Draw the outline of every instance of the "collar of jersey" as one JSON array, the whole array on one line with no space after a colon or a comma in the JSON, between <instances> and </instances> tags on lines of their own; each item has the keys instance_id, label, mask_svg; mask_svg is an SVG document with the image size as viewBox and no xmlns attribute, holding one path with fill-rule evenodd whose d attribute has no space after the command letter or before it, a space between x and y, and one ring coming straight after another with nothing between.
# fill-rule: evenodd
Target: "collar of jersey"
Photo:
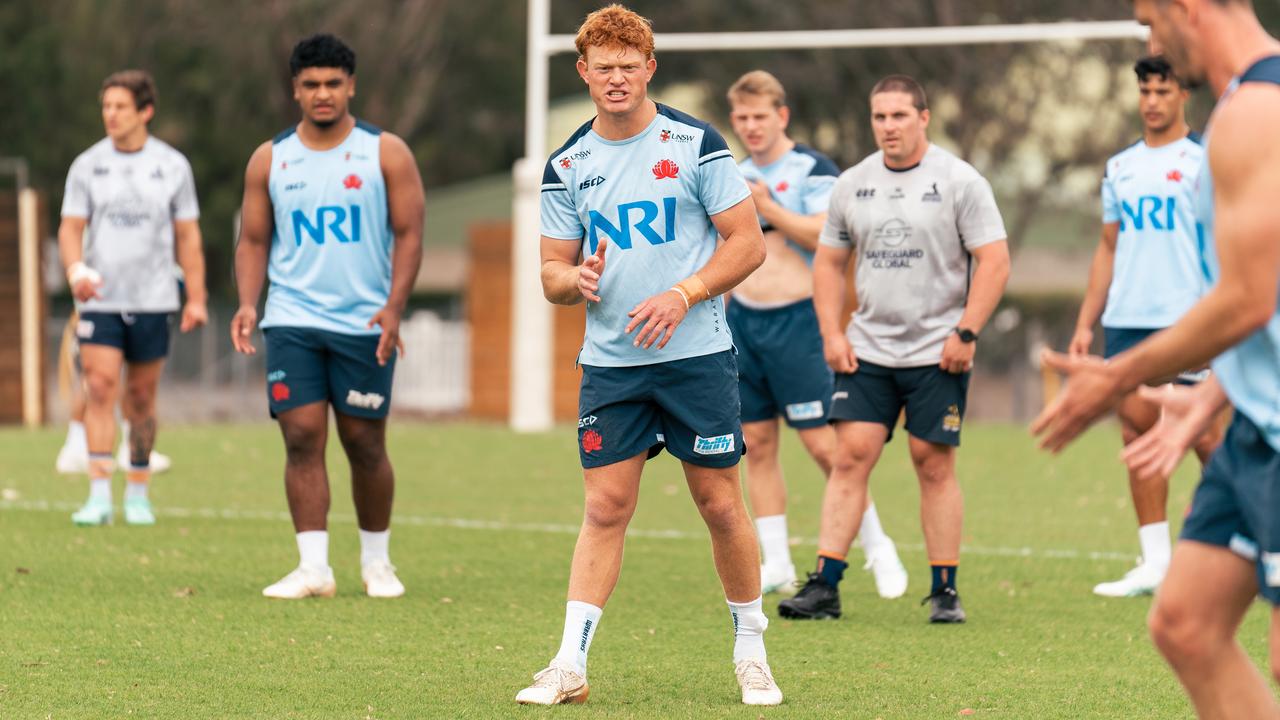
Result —
<instances>
[{"instance_id":1,"label":"collar of jersey","mask_svg":"<svg viewBox=\"0 0 1280 720\"><path fill-rule=\"evenodd\" d=\"M790 159L792 155L797 152L796 147L799 145L793 141L793 147L773 162L763 166L756 163L749 155L747 159L754 168L764 174L769 170L782 166L784 162Z\"/></svg>"},{"instance_id":2,"label":"collar of jersey","mask_svg":"<svg viewBox=\"0 0 1280 720\"><path fill-rule=\"evenodd\" d=\"M883 167L890 172L895 173L904 173L909 172L921 166L924 161L934 152L935 146L932 142L930 142L925 154L920 161L908 167L902 168L893 168L889 166L884 162L883 151L881 154L881 159Z\"/></svg>"},{"instance_id":3,"label":"collar of jersey","mask_svg":"<svg viewBox=\"0 0 1280 720\"><path fill-rule=\"evenodd\" d=\"M652 133L664 116L662 112L664 105L654 102L657 110L655 116L647 127L636 135L620 140L609 140L598 134L593 127L589 130L589 134L594 141L611 146L621 146L637 142ZM594 117L592 123L594 126Z\"/></svg>"}]
</instances>

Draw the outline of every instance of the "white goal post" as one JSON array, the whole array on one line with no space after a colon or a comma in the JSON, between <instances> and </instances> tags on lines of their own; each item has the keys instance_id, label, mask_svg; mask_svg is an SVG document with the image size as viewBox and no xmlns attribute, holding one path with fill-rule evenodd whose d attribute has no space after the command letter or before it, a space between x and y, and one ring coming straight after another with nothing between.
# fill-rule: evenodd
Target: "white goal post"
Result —
<instances>
[{"instance_id":1,"label":"white goal post","mask_svg":"<svg viewBox=\"0 0 1280 720\"><path fill-rule=\"evenodd\" d=\"M550 34L550 0L529 0L526 93L525 154L513 167L514 189L512 243L512 317L510 426L518 432L546 431L552 424L552 309L542 295L539 272L539 196L542 172L547 155L548 77L549 61L553 55L576 52L572 35ZM893 47L1098 40L1147 40L1147 29L1131 21L1066 22L912 28L655 34L655 44L659 52Z\"/></svg>"}]
</instances>

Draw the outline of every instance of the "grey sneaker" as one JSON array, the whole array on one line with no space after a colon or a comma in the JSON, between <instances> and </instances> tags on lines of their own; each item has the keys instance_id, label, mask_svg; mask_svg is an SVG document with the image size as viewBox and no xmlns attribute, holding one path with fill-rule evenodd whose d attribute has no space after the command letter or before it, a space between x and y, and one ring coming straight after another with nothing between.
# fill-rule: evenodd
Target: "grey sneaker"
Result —
<instances>
[{"instance_id":1,"label":"grey sneaker","mask_svg":"<svg viewBox=\"0 0 1280 720\"><path fill-rule=\"evenodd\" d=\"M920 604L931 603L930 623L964 623L966 619L966 614L961 604L959 596L955 589L948 587L944 587L923 599Z\"/></svg>"}]
</instances>

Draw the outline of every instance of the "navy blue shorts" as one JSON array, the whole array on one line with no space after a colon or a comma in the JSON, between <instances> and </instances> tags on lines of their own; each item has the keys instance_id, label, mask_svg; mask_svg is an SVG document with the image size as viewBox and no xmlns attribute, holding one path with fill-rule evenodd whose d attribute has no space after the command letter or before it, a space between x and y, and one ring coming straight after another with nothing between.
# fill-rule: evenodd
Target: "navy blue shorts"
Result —
<instances>
[{"instance_id":1,"label":"navy blue shorts","mask_svg":"<svg viewBox=\"0 0 1280 720\"><path fill-rule=\"evenodd\" d=\"M792 428L802 429L826 425L834 381L833 374L825 360L821 335L812 301L807 299L774 309L754 309L735 302L729 304L728 321L738 352L739 382L742 411L741 419L743 423L770 420L781 414Z\"/></svg>"},{"instance_id":2,"label":"navy blue shorts","mask_svg":"<svg viewBox=\"0 0 1280 720\"><path fill-rule=\"evenodd\" d=\"M951 374L936 365L910 368L892 368L860 360L857 371L851 374L837 373L830 417L832 421L874 422L886 425L890 440L900 414L905 407L906 417L905 427L909 435L929 442L959 447L961 427L965 411L970 373Z\"/></svg>"},{"instance_id":3,"label":"navy blue shorts","mask_svg":"<svg viewBox=\"0 0 1280 720\"><path fill-rule=\"evenodd\" d=\"M578 431L580 458L583 468L603 467L646 452L651 459L665 447L672 455L691 464L708 467L731 467L738 463L743 451L738 390L738 369L732 349L709 355L648 365L624 367L584 366L580 390Z\"/></svg>"},{"instance_id":4,"label":"navy blue shorts","mask_svg":"<svg viewBox=\"0 0 1280 720\"><path fill-rule=\"evenodd\" d=\"M1222 444L1206 466L1181 532L1180 538L1226 548L1256 564L1260 594L1274 606L1280 606L1280 454L1270 445L1254 423L1237 410Z\"/></svg>"},{"instance_id":5,"label":"navy blue shorts","mask_svg":"<svg viewBox=\"0 0 1280 720\"><path fill-rule=\"evenodd\" d=\"M389 411L395 360L394 353L385 366L380 366L375 358L380 335L353 335L300 327L273 327L264 329L267 371L267 393L272 417L294 408L320 401L330 402L337 412L351 416L374 419L386 417Z\"/></svg>"},{"instance_id":6,"label":"navy blue shorts","mask_svg":"<svg viewBox=\"0 0 1280 720\"><path fill-rule=\"evenodd\" d=\"M126 362L133 363L148 362L165 358L168 354L170 342L170 319L173 313L121 313L88 311L80 313L76 329L77 341L82 345L92 344L110 346L122 351Z\"/></svg>"},{"instance_id":7,"label":"navy blue shorts","mask_svg":"<svg viewBox=\"0 0 1280 720\"><path fill-rule=\"evenodd\" d=\"M1109 359L1134 347L1162 329L1136 328L1113 328L1104 326L1104 358ZM1173 382L1182 385L1193 385L1203 380L1208 374L1208 370L1182 372Z\"/></svg>"}]
</instances>

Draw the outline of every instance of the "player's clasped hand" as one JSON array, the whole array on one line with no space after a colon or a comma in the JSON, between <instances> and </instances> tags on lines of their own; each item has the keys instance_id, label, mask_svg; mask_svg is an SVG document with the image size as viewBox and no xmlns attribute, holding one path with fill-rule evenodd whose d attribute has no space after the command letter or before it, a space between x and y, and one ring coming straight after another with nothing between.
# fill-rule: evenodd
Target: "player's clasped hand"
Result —
<instances>
[{"instance_id":1,"label":"player's clasped hand","mask_svg":"<svg viewBox=\"0 0 1280 720\"><path fill-rule=\"evenodd\" d=\"M940 368L946 372L954 374L961 374L972 369L976 347L976 343L971 342L967 343L962 341L956 333L952 333L947 338L944 344L941 360L939 364Z\"/></svg>"},{"instance_id":2,"label":"player's clasped hand","mask_svg":"<svg viewBox=\"0 0 1280 720\"><path fill-rule=\"evenodd\" d=\"M252 306L241 306L231 321L231 337L234 349L242 354L251 355L256 354L256 349L252 342L252 335L258 322L256 308Z\"/></svg>"},{"instance_id":3,"label":"player's clasped hand","mask_svg":"<svg viewBox=\"0 0 1280 720\"><path fill-rule=\"evenodd\" d=\"M587 258L579 268L578 287L580 292L588 301L597 302L602 301L598 294L600 279L605 267L605 252L607 243L607 239L601 238L595 253Z\"/></svg>"},{"instance_id":4,"label":"player's clasped hand","mask_svg":"<svg viewBox=\"0 0 1280 720\"><path fill-rule=\"evenodd\" d=\"M858 361L854 349L845 334L839 333L823 337L824 355L827 363L836 373L851 374L858 370Z\"/></svg>"},{"instance_id":5,"label":"player's clasped hand","mask_svg":"<svg viewBox=\"0 0 1280 720\"><path fill-rule=\"evenodd\" d=\"M662 349L673 335L677 326L681 323L688 313L688 307L683 297L678 291L671 289L653 296L643 301L629 312L628 316L632 318L624 331L629 335L639 326L640 330L635 337L633 345L647 349L653 347L656 340L658 349Z\"/></svg>"},{"instance_id":6,"label":"player's clasped hand","mask_svg":"<svg viewBox=\"0 0 1280 720\"><path fill-rule=\"evenodd\" d=\"M369 322L367 327L372 328L377 324L382 330L376 353L376 358L379 366L385 366L391 357L392 352L398 350L400 354L404 355L404 345L399 333L401 314L392 308L384 306Z\"/></svg>"}]
</instances>

